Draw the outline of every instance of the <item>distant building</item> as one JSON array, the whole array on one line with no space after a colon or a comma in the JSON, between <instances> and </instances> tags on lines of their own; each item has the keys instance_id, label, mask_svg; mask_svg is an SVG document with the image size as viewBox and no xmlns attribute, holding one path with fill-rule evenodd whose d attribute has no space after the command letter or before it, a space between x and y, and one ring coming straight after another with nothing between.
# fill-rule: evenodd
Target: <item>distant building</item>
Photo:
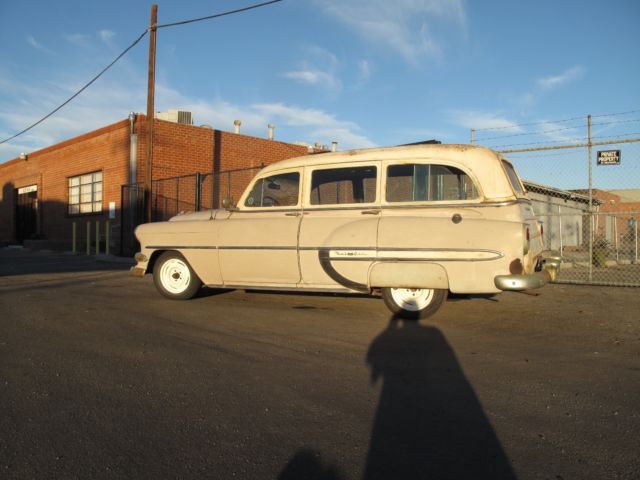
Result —
<instances>
[{"instance_id":1,"label":"distant building","mask_svg":"<svg viewBox=\"0 0 640 480\"><path fill-rule=\"evenodd\" d=\"M547 249L560 251L567 247L581 247L588 239L588 224L585 224L585 217L589 210L589 197L581 193L557 188L528 181L523 181L529 197L532 200L534 211L543 225L545 245ZM592 205L597 206L602 202L595 198Z\"/></svg>"},{"instance_id":2,"label":"distant building","mask_svg":"<svg viewBox=\"0 0 640 480\"><path fill-rule=\"evenodd\" d=\"M86 238L86 223L91 222L92 237L95 234L95 221L99 222L100 236L105 237L106 220L108 222L112 250L117 252L121 231L123 185L145 182L146 160L146 116L132 113L129 118L77 137L0 164L0 244L20 244L26 240L39 239L50 248L71 249L72 225L75 221L80 240ZM159 115L154 126L153 180L202 172L215 172L261 166L281 160L307 154L307 147L239 134L239 121L236 126L238 133L225 132L204 126L193 126L190 112L170 111Z\"/></svg>"}]
</instances>

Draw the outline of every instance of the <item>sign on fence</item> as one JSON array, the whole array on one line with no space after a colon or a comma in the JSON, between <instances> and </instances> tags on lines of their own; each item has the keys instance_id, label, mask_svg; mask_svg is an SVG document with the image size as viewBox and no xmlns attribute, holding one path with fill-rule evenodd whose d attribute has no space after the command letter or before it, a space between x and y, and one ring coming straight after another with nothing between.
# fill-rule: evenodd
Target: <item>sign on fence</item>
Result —
<instances>
[{"instance_id":1,"label":"sign on fence","mask_svg":"<svg viewBox=\"0 0 640 480\"><path fill-rule=\"evenodd\" d=\"M603 151L597 151L597 165L620 165L621 159L621 150L607 150Z\"/></svg>"}]
</instances>

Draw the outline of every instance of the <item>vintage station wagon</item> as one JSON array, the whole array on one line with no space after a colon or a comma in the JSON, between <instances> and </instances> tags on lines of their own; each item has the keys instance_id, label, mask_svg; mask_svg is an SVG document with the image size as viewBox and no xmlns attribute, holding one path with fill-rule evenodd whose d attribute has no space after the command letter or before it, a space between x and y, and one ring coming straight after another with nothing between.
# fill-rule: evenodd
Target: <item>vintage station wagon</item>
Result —
<instances>
[{"instance_id":1,"label":"vintage station wagon","mask_svg":"<svg viewBox=\"0 0 640 480\"><path fill-rule=\"evenodd\" d=\"M408 318L424 318L436 312L450 293L490 294L502 291L538 288L555 279L561 260L553 256L543 257L542 231L512 163L488 148L464 145L419 145L318 154L284 161L267 166L253 180L235 206L226 199L227 208L177 215L167 222L143 224L135 231L141 247L131 274L139 277L151 272L159 293L172 299L189 299L203 286L226 288L380 294L393 314Z\"/></svg>"}]
</instances>

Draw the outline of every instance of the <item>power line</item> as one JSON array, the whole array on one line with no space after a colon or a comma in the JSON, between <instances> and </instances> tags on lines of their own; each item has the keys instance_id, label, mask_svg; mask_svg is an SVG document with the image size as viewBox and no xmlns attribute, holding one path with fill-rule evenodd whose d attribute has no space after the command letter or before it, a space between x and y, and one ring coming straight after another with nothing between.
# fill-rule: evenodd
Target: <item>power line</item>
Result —
<instances>
[{"instance_id":1,"label":"power line","mask_svg":"<svg viewBox=\"0 0 640 480\"><path fill-rule=\"evenodd\" d=\"M136 45L140 42L153 26L146 30L108 65L87 83L64 102L49 113L28 127L10 137L0 141L0 145L12 140L32 129L49 118L73 100L91 85L116 63ZM218 18L221 17L244 12L283 1L281 0L272 0L263 3L251 5L243 8L203 17L166 24L159 25L155 25L156 29L161 28L165 28Z\"/></svg>"},{"instance_id":2,"label":"power line","mask_svg":"<svg viewBox=\"0 0 640 480\"><path fill-rule=\"evenodd\" d=\"M118 61L130 50L142 40L142 39L148 32L146 29L140 36L121 53L108 65L101 71L79 90L52 111L33 124L12 136L1 141L0 144L3 144L25 133L41 123L53 115L69 103L79 95L98 79Z\"/></svg>"},{"instance_id":3,"label":"power line","mask_svg":"<svg viewBox=\"0 0 640 480\"><path fill-rule=\"evenodd\" d=\"M274 4L283 1L281 0L272 0L265 2L245 7L238 9L203 17L170 23L157 25L156 28L165 28L183 25L217 18L234 14L240 13Z\"/></svg>"}]
</instances>

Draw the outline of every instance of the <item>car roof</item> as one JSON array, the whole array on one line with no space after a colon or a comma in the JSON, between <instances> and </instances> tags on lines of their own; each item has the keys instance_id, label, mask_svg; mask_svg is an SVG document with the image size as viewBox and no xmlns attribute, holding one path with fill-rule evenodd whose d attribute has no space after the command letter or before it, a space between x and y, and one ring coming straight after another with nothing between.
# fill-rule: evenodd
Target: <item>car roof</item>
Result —
<instances>
[{"instance_id":1,"label":"car roof","mask_svg":"<svg viewBox=\"0 0 640 480\"><path fill-rule=\"evenodd\" d=\"M466 164L465 158L474 157L476 162L481 157L499 158L499 154L488 148L474 145L454 144L429 144L427 145L415 145L388 147L381 147L312 154L281 161L272 164L264 168L264 172L302 166L321 165L345 162L352 162L378 160L399 160L415 158L435 158L456 160L460 163Z\"/></svg>"}]
</instances>

